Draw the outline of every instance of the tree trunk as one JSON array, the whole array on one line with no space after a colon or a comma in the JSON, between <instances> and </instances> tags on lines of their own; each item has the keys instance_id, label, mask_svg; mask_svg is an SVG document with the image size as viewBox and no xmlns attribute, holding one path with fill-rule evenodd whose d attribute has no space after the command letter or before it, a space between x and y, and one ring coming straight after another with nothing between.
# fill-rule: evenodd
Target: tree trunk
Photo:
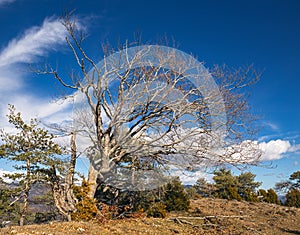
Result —
<instances>
[{"instance_id":1,"label":"tree trunk","mask_svg":"<svg viewBox=\"0 0 300 235\"><path fill-rule=\"evenodd\" d=\"M110 139L109 134L107 134L103 136L103 138L98 141L102 141L102 150L100 154L101 163L100 168L99 170L96 170L93 163L91 162L89 167L88 176L88 183L90 186L90 190L88 196L93 199L95 195L98 184L97 181L99 175L100 177L100 178L111 170L111 166L110 165L108 156L111 149L110 146Z\"/></svg>"},{"instance_id":2,"label":"tree trunk","mask_svg":"<svg viewBox=\"0 0 300 235\"><path fill-rule=\"evenodd\" d=\"M65 189L66 197L69 202L73 202L75 205L77 202L73 193L73 189L72 189L74 181L74 177L76 162L77 158L76 139L76 134L77 133L73 132L71 134L71 144L70 142L71 148L71 156L70 163L66 179Z\"/></svg>"},{"instance_id":3,"label":"tree trunk","mask_svg":"<svg viewBox=\"0 0 300 235\"><path fill-rule=\"evenodd\" d=\"M72 220L71 216L72 212L76 212L76 207L77 201L73 193L73 188L72 190L73 185L75 168L76 164L77 155L76 148L76 136L75 132L71 132L71 156L70 163L66 178L65 179L65 184L62 184L59 177L56 174L56 169L54 165L51 170L52 180L52 191L55 205L61 214L65 216L69 222L70 221Z\"/></svg>"},{"instance_id":4,"label":"tree trunk","mask_svg":"<svg viewBox=\"0 0 300 235\"><path fill-rule=\"evenodd\" d=\"M132 157L131 173L131 185L134 186L135 182L135 163L136 157Z\"/></svg>"},{"instance_id":5,"label":"tree trunk","mask_svg":"<svg viewBox=\"0 0 300 235\"><path fill-rule=\"evenodd\" d=\"M89 185L90 189L88 196L91 198L94 198L98 184L97 186L97 179L98 173L95 169L92 164L90 164L88 174L88 179L87 181Z\"/></svg>"},{"instance_id":6,"label":"tree trunk","mask_svg":"<svg viewBox=\"0 0 300 235\"><path fill-rule=\"evenodd\" d=\"M54 203L56 207L62 215L66 217L68 221L71 221L71 214L76 211L76 202L75 198L73 194L73 191L71 187L64 186L60 180L60 179L56 174L56 170L54 166L51 168L53 180L52 178L52 191L53 195Z\"/></svg>"},{"instance_id":7,"label":"tree trunk","mask_svg":"<svg viewBox=\"0 0 300 235\"><path fill-rule=\"evenodd\" d=\"M26 181L25 185L24 196L24 204L21 213L20 222L20 226L24 226L24 221L26 214L28 206L28 201L30 186L30 180L31 172L30 165L30 160L28 157L26 165L27 169Z\"/></svg>"},{"instance_id":8,"label":"tree trunk","mask_svg":"<svg viewBox=\"0 0 300 235\"><path fill-rule=\"evenodd\" d=\"M95 108L95 113L94 120L96 127L96 135L99 147L100 145L101 147L102 137L102 133L103 135L102 128L102 124L101 109L101 105L99 99L98 101ZM88 196L93 199L95 195L97 187L97 180L98 174L91 161L89 168L88 175L88 179L87 181L89 185L90 189Z\"/></svg>"},{"instance_id":9,"label":"tree trunk","mask_svg":"<svg viewBox=\"0 0 300 235\"><path fill-rule=\"evenodd\" d=\"M24 221L26 214L28 206L28 202L29 190L26 190L24 194L24 203L21 214L20 221L20 226L24 226Z\"/></svg>"}]
</instances>

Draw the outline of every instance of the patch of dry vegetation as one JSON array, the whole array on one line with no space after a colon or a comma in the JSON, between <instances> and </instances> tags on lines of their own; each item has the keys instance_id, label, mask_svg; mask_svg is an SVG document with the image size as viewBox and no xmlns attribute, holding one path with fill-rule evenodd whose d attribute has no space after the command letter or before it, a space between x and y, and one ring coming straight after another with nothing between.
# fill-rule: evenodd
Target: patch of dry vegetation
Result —
<instances>
[{"instance_id":1,"label":"patch of dry vegetation","mask_svg":"<svg viewBox=\"0 0 300 235\"><path fill-rule=\"evenodd\" d=\"M300 234L300 208L285 207L274 204L232 201L217 199L207 198L194 201L192 201L192 207L194 210L193 216L207 217L207 219L203 220L203 224L207 223L207 224L211 223L212 227L206 232L200 232L200 234ZM213 215L213 217L206 216L208 215ZM202 230L206 227L202 226Z\"/></svg>"},{"instance_id":2,"label":"patch of dry vegetation","mask_svg":"<svg viewBox=\"0 0 300 235\"><path fill-rule=\"evenodd\" d=\"M204 198L197 200L191 200L191 209L187 212L177 213L171 212L166 219L144 218L135 218L119 220L110 220L102 224L94 222L58 222L42 225L30 225L22 227L10 227L1 229L0 234L29 235L33 234L54 235L73 234L71 235L84 234L179 234L278 234L300 234L300 209L280 206L279 205L264 203L254 203L234 201L230 201L221 199Z\"/></svg>"}]
</instances>

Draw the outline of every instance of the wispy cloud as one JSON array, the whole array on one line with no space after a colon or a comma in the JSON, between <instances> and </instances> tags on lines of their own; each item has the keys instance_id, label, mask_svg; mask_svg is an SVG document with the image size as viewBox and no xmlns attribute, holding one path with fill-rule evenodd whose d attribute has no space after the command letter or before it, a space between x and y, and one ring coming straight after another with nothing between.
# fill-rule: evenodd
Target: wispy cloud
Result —
<instances>
[{"instance_id":1,"label":"wispy cloud","mask_svg":"<svg viewBox=\"0 0 300 235\"><path fill-rule=\"evenodd\" d=\"M292 132L280 132L273 134L260 136L257 140L259 141L257 142L267 142L276 139L280 139L289 141L294 144L296 143L294 142L299 142L300 138L300 132L294 131L290 131Z\"/></svg>"},{"instance_id":2,"label":"wispy cloud","mask_svg":"<svg viewBox=\"0 0 300 235\"><path fill-rule=\"evenodd\" d=\"M65 28L57 18L51 17L45 19L43 23L39 26L34 26L24 31L22 35L11 40L6 47L0 46L3 48L0 52L0 128L8 127L7 120L5 116L7 113L7 104L11 103L15 105L18 111L20 111L26 120L33 117L37 117L46 120L52 119L58 122L70 117L72 110L72 104L67 102L61 104L53 103L49 97L38 97L34 94L30 93L30 89L25 81L25 80L30 79L28 69L24 69L24 63L32 63L37 61L43 56L45 56L52 51L56 50L65 44L65 38L67 35ZM79 19L74 19L79 24L80 26Z\"/></svg>"},{"instance_id":3,"label":"wispy cloud","mask_svg":"<svg viewBox=\"0 0 300 235\"><path fill-rule=\"evenodd\" d=\"M17 96L12 100L17 110L21 112L24 117L25 120L29 120L30 118L37 117L40 119L47 121L48 119L55 118L55 121L58 122L71 118L71 117L67 115L70 115L72 111L72 103L67 100L64 102L52 102L49 99L40 97L39 99L33 95L21 95ZM57 114L58 115L60 116L57 117L52 117ZM7 111L7 107L6 105L6 109ZM68 114L65 113L67 112Z\"/></svg>"},{"instance_id":4,"label":"wispy cloud","mask_svg":"<svg viewBox=\"0 0 300 235\"><path fill-rule=\"evenodd\" d=\"M275 138L280 138L280 135L276 134L272 134L268 135L261 136L258 138L258 142L265 142L271 140Z\"/></svg>"},{"instance_id":5,"label":"wispy cloud","mask_svg":"<svg viewBox=\"0 0 300 235\"><path fill-rule=\"evenodd\" d=\"M40 27L36 26L29 29L25 31L25 32L20 38L16 38L10 41L7 47L2 50L0 54L0 67L7 66L16 63L31 63L35 61L38 57L43 56L50 50L57 48L57 46L64 43L67 33L64 27L58 19L52 18L46 18L43 23Z\"/></svg>"},{"instance_id":6,"label":"wispy cloud","mask_svg":"<svg viewBox=\"0 0 300 235\"><path fill-rule=\"evenodd\" d=\"M276 124L272 122L268 121L264 121L263 123L263 127L264 126L272 130L273 131L279 131L280 129L280 127Z\"/></svg>"},{"instance_id":7,"label":"wispy cloud","mask_svg":"<svg viewBox=\"0 0 300 235\"><path fill-rule=\"evenodd\" d=\"M53 18L46 18L41 26L35 26L25 30L21 37L17 37L11 40L5 48L4 46L1 52L0 50L0 95L1 103L8 103L6 102L2 102L13 96L13 98L23 93L21 89L25 90L26 86L24 80L28 74L22 68L22 63L31 63L37 60L39 57L44 55L52 50L56 49L65 42L65 38L67 33L60 21L52 17Z\"/></svg>"}]
</instances>

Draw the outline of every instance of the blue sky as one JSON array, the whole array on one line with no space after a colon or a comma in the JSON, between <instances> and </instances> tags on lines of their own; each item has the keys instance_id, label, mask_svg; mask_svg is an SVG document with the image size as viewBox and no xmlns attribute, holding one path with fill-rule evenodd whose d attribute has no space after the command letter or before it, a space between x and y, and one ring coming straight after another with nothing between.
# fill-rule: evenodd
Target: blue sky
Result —
<instances>
[{"instance_id":1,"label":"blue sky","mask_svg":"<svg viewBox=\"0 0 300 235\"><path fill-rule=\"evenodd\" d=\"M85 46L91 57L97 61L102 58L101 43L108 42L113 46L133 40L136 32L142 35L142 40L146 42L156 42L165 35L170 39L174 38L178 49L194 55L208 67L218 63L236 67L252 64L259 70L263 71L262 77L259 83L251 88L250 104L253 108L253 112L261 117L261 124L265 127L256 138L266 152L264 159L272 161L272 168L253 168L258 180L264 182L264 187L271 187L277 182L287 177L294 171L299 170L300 156L300 96L300 2L296 0L280 1L273 0L231 1L172 0L131 1L113 0L99 1L87 0L83 1L43 0L0 0L0 128L9 128L6 122L7 104L13 102L26 118L37 117L47 120L62 120L67 114L67 104L58 104L51 102L59 92L58 86L52 80L37 76L30 72L28 64L36 66L46 63L57 64L60 72L64 74L72 68L74 62L64 40L66 35L57 18L67 9L75 9L75 17L89 35ZM1 170L10 170L6 163L1 162ZM82 164L82 169L86 166Z\"/></svg>"}]
</instances>

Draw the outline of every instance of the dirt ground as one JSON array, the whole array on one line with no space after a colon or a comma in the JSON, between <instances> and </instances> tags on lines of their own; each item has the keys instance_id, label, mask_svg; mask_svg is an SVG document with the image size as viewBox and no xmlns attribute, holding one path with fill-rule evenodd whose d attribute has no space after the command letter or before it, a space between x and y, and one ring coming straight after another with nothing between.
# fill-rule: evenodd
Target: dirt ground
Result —
<instances>
[{"instance_id":1,"label":"dirt ground","mask_svg":"<svg viewBox=\"0 0 300 235\"><path fill-rule=\"evenodd\" d=\"M280 206L272 204L262 203L253 203L223 200L219 199L204 198L191 201L191 208L188 212L180 213L170 213L167 218L163 219L149 218L144 217L135 219L111 220L102 224L95 222L54 222L42 225L29 225L22 227L8 227L0 230L0 234L29 235L33 234L48 235L61 235L68 234L72 235L83 234L99 234L103 235L108 234L155 234L159 235L164 234L243 234L249 234L253 235L258 234L300 234L300 209Z\"/></svg>"}]
</instances>

